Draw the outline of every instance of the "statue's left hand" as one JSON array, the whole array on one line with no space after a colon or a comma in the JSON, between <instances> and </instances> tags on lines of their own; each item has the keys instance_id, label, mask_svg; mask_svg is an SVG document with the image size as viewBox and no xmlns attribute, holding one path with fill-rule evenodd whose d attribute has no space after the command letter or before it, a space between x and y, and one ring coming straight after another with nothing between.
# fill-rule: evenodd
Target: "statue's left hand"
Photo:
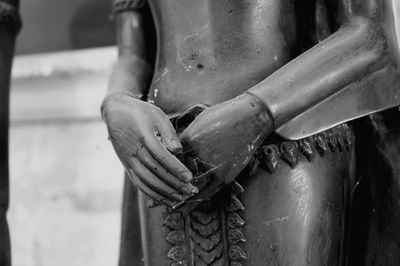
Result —
<instances>
[{"instance_id":1,"label":"statue's left hand","mask_svg":"<svg viewBox=\"0 0 400 266\"><path fill-rule=\"evenodd\" d=\"M199 161L206 166L205 170L213 173L216 178L225 183L231 182L248 163L264 139L272 130L273 124L265 108L258 98L250 94L245 93L233 99L211 107L202 112L184 131L180 136L186 154L191 154L195 160Z\"/></svg>"}]
</instances>

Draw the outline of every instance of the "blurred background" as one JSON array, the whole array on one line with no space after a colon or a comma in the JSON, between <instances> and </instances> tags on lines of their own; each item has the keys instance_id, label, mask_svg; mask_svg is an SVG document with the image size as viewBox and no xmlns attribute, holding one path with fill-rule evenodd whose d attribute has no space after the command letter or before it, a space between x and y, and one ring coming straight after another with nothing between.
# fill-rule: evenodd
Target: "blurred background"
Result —
<instances>
[{"instance_id":1,"label":"blurred background","mask_svg":"<svg viewBox=\"0 0 400 266\"><path fill-rule=\"evenodd\" d=\"M12 258L14 266L116 265L118 260L120 225L120 209L122 195L123 169L113 152L99 113L100 104L106 89L110 67L116 59L117 53L114 44L114 26L110 18L111 0L21 0L21 13L24 24L18 39L12 77L10 132L10 207L8 215L12 245Z\"/></svg>"}]
</instances>

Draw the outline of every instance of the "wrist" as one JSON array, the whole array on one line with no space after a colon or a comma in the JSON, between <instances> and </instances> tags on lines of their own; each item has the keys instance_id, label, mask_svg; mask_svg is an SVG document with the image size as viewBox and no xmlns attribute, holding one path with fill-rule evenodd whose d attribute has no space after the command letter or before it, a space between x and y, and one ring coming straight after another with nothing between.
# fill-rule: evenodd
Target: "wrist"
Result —
<instances>
[{"instance_id":1,"label":"wrist","mask_svg":"<svg viewBox=\"0 0 400 266\"><path fill-rule=\"evenodd\" d=\"M254 94L249 92L246 92L239 96L244 105L248 106L248 108L250 112L250 116L255 117L257 117L256 121L259 121L259 123L263 124L269 128L273 128L275 123L274 118L271 112L268 107L258 96Z\"/></svg>"},{"instance_id":2,"label":"wrist","mask_svg":"<svg viewBox=\"0 0 400 266\"><path fill-rule=\"evenodd\" d=\"M130 94L123 92L118 92L107 95L103 100L101 106L101 114L104 121L105 113L110 112L110 108L115 108L115 107L127 104L133 100L134 101L141 101L141 100L134 97Z\"/></svg>"},{"instance_id":3,"label":"wrist","mask_svg":"<svg viewBox=\"0 0 400 266\"><path fill-rule=\"evenodd\" d=\"M119 94L125 94L136 99L142 100L144 96L144 93L150 82L152 77L152 69L150 65L144 60L139 57L134 55L121 57L113 68L110 78L108 91L108 95Z\"/></svg>"},{"instance_id":4,"label":"wrist","mask_svg":"<svg viewBox=\"0 0 400 266\"><path fill-rule=\"evenodd\" d=\"M122 91L117 91L110 93L107 94L104 99L105 100L108 98L122 98L126 99L137 100L142 101L144 95L142 93L138 92L133 92L125 90L120 90Z\"/></svg>"}]
</instances>

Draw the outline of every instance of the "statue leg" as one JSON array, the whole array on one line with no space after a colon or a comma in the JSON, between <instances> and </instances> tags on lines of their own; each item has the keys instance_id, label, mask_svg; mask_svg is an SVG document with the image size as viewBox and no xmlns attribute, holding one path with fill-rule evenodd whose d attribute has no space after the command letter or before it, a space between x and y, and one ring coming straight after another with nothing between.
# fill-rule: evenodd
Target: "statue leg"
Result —
<instances>
[{"instance_id":1,"label":"statue leg","mask_svg":"<svg viewBox=\"0 0 400 266\"><path fill-rule=\"evenodd\" d=\"M351 207L351 192L354 185L355 172L354 153L351 144L353 138L350 129L344 125L307 139L296 142L286 142L264 146L260 163L264 166L259 169L255 177L246 178L241 181L246 190L242 197L242 202L246 208L245 213L246 226L243 232L247 239L246 244L249 265L346 265L346 259L348 236L348 229Z\"/></svg>"},{"instance_id":2,"label":"statue leg","mask_svg":"<svg viewBox=\"0 0 400 266\"><path fill-rule=\"evenodd\" d=\"M164 206L150 209L146 207L146 197L139 196L142 230L142 238L146 265L235 265L343 265L346 259L347 227L351 203L351 193L354 183L354 152L351 144L353 140L352 132L345 124L332 130L307 139L295 142L285 142L262 146L253 171L244 171L235 183L227 186L210 201L202 204L184 218L180 212L169 212Z\"/></svg>"},{"instance_id":3,"label":"statue leg","mask_svg":"<svg viewBox=\"0 0 400 266\"><path fill-rule=\"evenodd\" d=\"M141 244L141 234L139 213L138 196L138 190L134 187L127 174L125 174L122 211L121 239L120 247L120 251L119 266L136 266L143 265L143 254Z\"/></svg>"}]
</instances>

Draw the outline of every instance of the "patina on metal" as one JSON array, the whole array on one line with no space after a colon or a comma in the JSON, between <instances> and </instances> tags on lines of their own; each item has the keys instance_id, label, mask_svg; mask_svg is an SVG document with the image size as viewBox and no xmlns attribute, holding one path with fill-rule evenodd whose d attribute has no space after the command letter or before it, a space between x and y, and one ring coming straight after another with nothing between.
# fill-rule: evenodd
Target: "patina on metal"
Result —
<instances>
[{"instance_id":1,"label":"patina on metal","mask_svg":"<svg viewBox=\"0 0 400 266\"><path fill-rule=\"evenodd\" d=\"M102 114L108 128L111 141L133 184L143 192L138 196L141 225L141 241L145 265L345 265L349 263L397 265L400 260L399 236L395 232L400 226L397 216L399 195L396 159L400 155L398 127L393 122L398 116L397 111L382 111L400 105L399 70L399 4L393 0L293 0L227 1L149 0L135 8L125 2L126 10L116 8L120 57L111 76L109 91L102 105ZM138 265L127 259L122 259L120 265ZM124 221L124 232L129 232L129 222ZM369 222L364 227L356 223L363 220ZM383 165L385 172L377 171Z\"/></svg>"}]
</instances>

